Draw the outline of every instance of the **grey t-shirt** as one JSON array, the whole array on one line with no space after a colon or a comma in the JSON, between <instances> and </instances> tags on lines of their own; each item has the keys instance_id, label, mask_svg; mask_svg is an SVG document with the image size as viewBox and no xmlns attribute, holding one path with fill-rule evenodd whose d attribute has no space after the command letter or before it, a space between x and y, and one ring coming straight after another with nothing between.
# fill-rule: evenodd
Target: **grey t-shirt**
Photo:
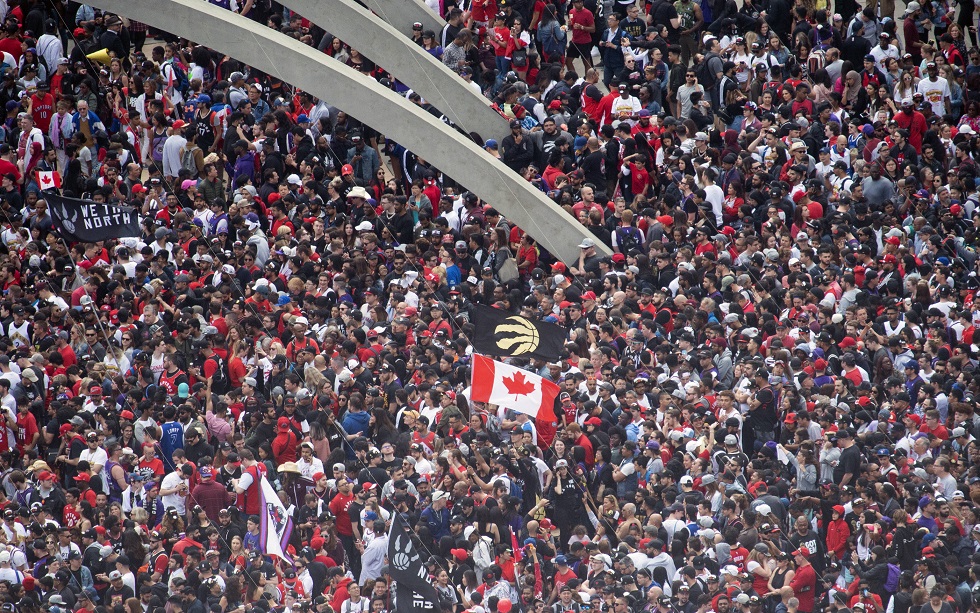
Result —
<instances>
[{"instance_id":1,"label":"grey t-shirt","mask_svg":"<svg viewBox=\"0 0 980 613\"><path fill-rule=\"evenodd\" d=\"M876 180L869 176L864 179L862 183L864 194L870 206L878 206L891 199L895 193L895 188L893 182L883 177Z\"/></svg>"}]
</instances>

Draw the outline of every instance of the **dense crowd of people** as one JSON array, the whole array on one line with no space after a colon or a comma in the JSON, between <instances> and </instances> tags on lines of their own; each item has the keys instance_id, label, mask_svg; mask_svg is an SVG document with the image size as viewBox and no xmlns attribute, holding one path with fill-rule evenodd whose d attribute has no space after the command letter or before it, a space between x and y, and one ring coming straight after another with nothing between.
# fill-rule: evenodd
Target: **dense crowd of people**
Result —
<instances>
[{"instance_id":1,"label":"dense crowd of people","mask_svg":"<svg viewBox=\"0 0 980 613\"><path fill-rule=\"evenodd\" d=\"M337 108L204 45L136 21L62 0L0 1L0 101L7 111L0 132L0 414L0 602L4 613L377 613L414 608L395 600L387 549L393 516L406 517L439 599L426 609L451 613L970 613L980 601L980 449L977 244L980 59L972 2L910 1L898 15L894 1L756 0L612 0L428 0L445 27L414 25L412 39L507 116L510 133L480 144L591 231L575 261L560 261L460 182L385 135L385 118ZM471 365L478 304L563 327L567 335L559 358L493 356L558 384L554 421L471 400ZM209 0L314 47L441 115L370 56L269 0ZM142 234L90 243L67 240L44 198L54 194L134 207ZM272 483L292 522L283 557L268 553L262 478Z\"/></svg>"}]
</instances>

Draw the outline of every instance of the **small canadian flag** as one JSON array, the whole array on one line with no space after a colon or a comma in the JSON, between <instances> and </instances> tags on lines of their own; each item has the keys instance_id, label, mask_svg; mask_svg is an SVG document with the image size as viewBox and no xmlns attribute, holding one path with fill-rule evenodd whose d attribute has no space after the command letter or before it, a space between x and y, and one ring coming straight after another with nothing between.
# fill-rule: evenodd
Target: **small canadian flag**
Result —
<instances>
[{"instance_id":1,"label":"small canadian flag","mask_svg":"<svg viewBox=\"0 0 980 613\"><path fill-rule=\"evenodd\" d=\"M53 188L60 189L62 185L60 173L56 171L36 171L37 181L42 191Z\"/></svg>"}]
</instances>

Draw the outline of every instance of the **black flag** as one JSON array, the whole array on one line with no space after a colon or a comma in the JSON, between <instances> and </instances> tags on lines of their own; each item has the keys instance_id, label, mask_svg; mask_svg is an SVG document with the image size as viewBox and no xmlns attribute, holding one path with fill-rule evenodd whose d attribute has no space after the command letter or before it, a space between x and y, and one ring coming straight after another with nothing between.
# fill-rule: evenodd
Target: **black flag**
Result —
<instances>
[{"instance_id":1,"label":"black flag","mask_svg":"<svg viewBox=\"0 0 980 613\"><path fill-rule=\"evenodd\" d=\"M141 232L139 217L136 208L63 197L45 191L42 195L49 208L55 226L66 240L81 242L95 242L113 238L140 236Z\"/></svg>"},{"instance_id":2,"label":"black flag","mask_svg":"<svg viewBox=\"0 0 980 613\"><path fill-rule=\"evenodd\" d=\"M559 358L567 335L565 329L555 324L531 320L496 308L476 304L473 316L475 332L472 338L474 352L491 356L524 357L533 357L553 362Z\"/></svg>"},{"instance_id":3,"label":"black flag","mask_svg":"<svg viewBox=\"0 0 980 613\"><path fill-rule=\"evenodd\" d=\"M407 521L401 513L396 513L392 524L388 549L388 563L390 576L396 583L396 613L437 613L441 610L438 593L430 581L422 558L416 548Z\"/></svg>"}]
</instances>

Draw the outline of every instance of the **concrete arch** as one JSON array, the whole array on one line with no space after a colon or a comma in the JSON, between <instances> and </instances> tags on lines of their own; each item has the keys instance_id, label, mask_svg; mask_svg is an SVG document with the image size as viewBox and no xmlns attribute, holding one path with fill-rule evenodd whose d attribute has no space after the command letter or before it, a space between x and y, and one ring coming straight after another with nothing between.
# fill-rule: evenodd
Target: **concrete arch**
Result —
<instances>
[{"instance_id":1,"label":"concrete arch","mask_svg":"<svg viewBox=\"0 0 980 613\"><path fill-rule=\"evenodd\" d=\"M441 62L412 42L407 40L391 25L379 19L352 0L281 0L283 5L319 25L355 48L365 50L366 55L419 94L438 109L457 126L468 132L476 132L483 141L490 138L500 138L508 133L507 121L491 108L488 99L474 91L456 74Z\"/></svg>"},{"instance_id":2,"label":"concrete arch","mask_svg":"<svg viewBox=\"0 0 980 613\"><path fill-rule=\"evenodd\" d=\"M384 126L374 126L397 142L404 143L420 155L461 182L527 232L555 256L572 265L577 263L579 253L578 244L593 235L566 212L479 146L424 110L328 56L285 35L201 0L163 0L156 2L133 2L129 0L93 0L91 5L164 29L177 25L183 35L212 47L354 113L363 108L365 117L382 116L385 120ZM612 252L603 245L598 245L598 251L606 256Z\"/></svg>"},{"instance_id":3,"label":"concrete arch","mask_svg":"<svg viewBox=\"0 0 980 613\"><path fill-rule=\"evenodd\" d=\"M438 34L445 24L438 15L420 0L363 0L369 9L374 12L404 35L411 36L412 26L415 22L423 23L423 29L431 29Z\"/></svg>"}]
</instances>

